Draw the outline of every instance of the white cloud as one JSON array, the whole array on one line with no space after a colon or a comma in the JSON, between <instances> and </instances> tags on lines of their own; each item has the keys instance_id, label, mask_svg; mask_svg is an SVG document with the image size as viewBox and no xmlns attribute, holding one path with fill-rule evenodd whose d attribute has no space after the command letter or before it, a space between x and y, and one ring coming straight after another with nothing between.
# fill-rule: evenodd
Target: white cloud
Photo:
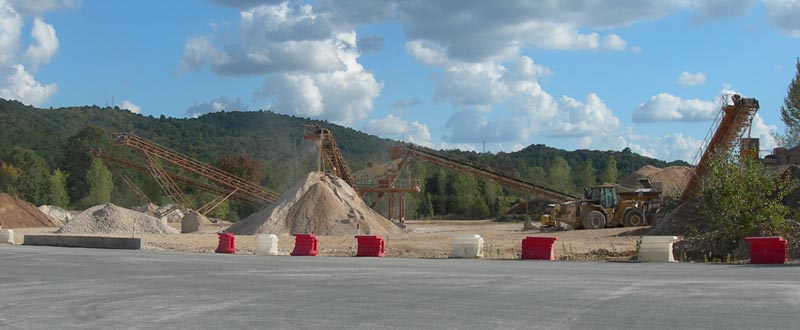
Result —
<instances>
[{"instance_id":1,"label":"white cloud","mask_svg":"<svg viewBox=\"0 0 800 330\"><path fill-rule=\"evenodd\" d=\"M244 111L248 110L248 106L243 102L237 98L229 99L223 96L208 101L194 102L185 112L185 116L195 118L207 113L226 111Z\"/></svg>"},{"instance_id":2,"label":"white cloud","mask_svg":"<svg viewBox=\"0 0 800 330\"><path fill-rule=\"evenodd\" d=\"M583 144L589 144L587 138L598 133L604 133L617 131L620 126L620 122L600 98L596 93L590 93L587 97L585 102L580 102L572 98L563 96L559 102L559 108L565 112L566 116L556 122L550 134L553 136L566 136L583 137Z\"/></svg>"},{"instance_id":3,"label":"white cloud","mask_svg":"<svg viewBox=\"0 0 800 330\"><path fill-rule=\"evenodd\" d=\"M17 52L20 46L20 38L22 27L24 23L22 17L7 3L3 0L0 0L0 65L5 66L11 64L15 61Z\"/></svg>"},{"instance_id":4,"label":"white cloud","mask_svg":"<svg viewBox=\"0 0 800 330\"><path fill-rule=\"evenodd\" d=\"M19 52L22 48L21 37L24 20L15 7L19 6L34 10L34 6L29 8L24 6L44 5L41 10L45 10L49 7L35 1L27 2L13 2L14 6L5 0L0 0L0 97L38 106L47 101L58 89L56 84L44 84L37 81L30 70L35 71L40 64L47 63L58 50L58 41L55 35L55 29L40 18L35 18L31 34L33 42L28 48L24 55L20 56ZM32 68L27 68L21 63L30 63Z\"/></svg>"},{"instance_id":5,"label":"white cloud","mask_svg":"<svg viewBox=\"0 0 800 330\"><path fill-rule=\"evenodd\" d=\"M227 76L248 75L264 75L266 79L262 87L253 93L256 98L269 99L274 110L279 112L329 120L341 124L349 124L365 118L373 109L373 104L383 87L359 62L360 54L353 25L341 20L329 11L322 11L309 4L292 4L288 2L256 5L248 1L234 1L230 5L242 6L237 32L236 43L215 42L211 36L187 38L181 63L182 70L196 70L207 66L214 73Z\"/></svg>"},{"instance_id":6,"label":"white cloud","mask_svg":"<svg viewBox=\"0 0 800 330\"><path fill-rule=\"evenodd\" d=\"M390 137L398 139L404 139L409 142L420 145L432 147L431 135L427 125L415 121L410 123L403 119L390 114L386 118L380 119L370 119L364 127L364 131L373 134L384 137Z\"/></svg>"},{"instance_id":7,"label":"white cloud","mask_svg":"<svg viewBox=\"0 0 800 330\"><path fill-rule=\"evenodd\" d=\"M411 42L423 41L440 46L449 58L471 62L485 61L521 48L571 49L586 50L625 50L628 43L618 34L602 34L609 28L624 26L640 21L666 16L677 11L692 7L689 3L678 1L648 1L626 2L622 11L616 1L596 1L532 1L504 2L502 6L486 1L459 2L437 1L432 2L408 1L398 2L395 11Z\"/></svg>"},{"instance_id":8,"label":"white cloud","mask_svg":"<svg viewBox=\"0 0 800 330\"><path fill-rule=\"evenodd\" d=\"M701 72L691 73L685 71L677 78L677 83L683 86L687 86L688 87L701 85L705 83L706 79L705 75Z\"/></svg>"},{"instance_id":9,"label":"white cloud","mask_svg":"<svg viewBox=\"0 0 800 330\"><path fill-rule=\"evenodd\" d=\"M779 145L773 136L772 133L777 131L777 125L770 125L764 122L763 118L757 113L753 118L751 129L751 136L755 138L759 138L760 150L770 152Z\"/></svg>"},{"instance_id":10,"label":"white cloud","mask_svg":"<svg viewBox=\"0 0 800 330\"><path fill-rule=\"evenodd\" d=\"M72 8L79 6L80 0L10 0L11 5L20 13L24 15L40 15L50 11L54 11Z\"/></svg>"},{"instance_id":11,"label":"white cloud","mask_svg":"<svg viewBox=\"0 0 800 330\"><path fill-rule=\"evenodd\" d=\"M793 37L800 38L800 20L796 19L800 16L800 1L794 0L771 0L767 1L763 1L766 7L766 15L767 19L771 24L785 33Z\"/></svg>"},{"instance_id":12,"label":"white cloud","mask_svg":"<svg viewBox=\"0 0 800 330\"><path fill-rule=\"evenodd\" d=\"M714 119L721 105L721 101L706 101L695 99L685 99L666 93L661 93L653 96L647 101L639 104L635 109L633 115L633 121L638 123L647 122L678 121L701 121Z\"/></svg>"},{"instance_id":13,"label":"white cloud","mask_svg":"<svg viewBox=\"0 0 800 330\"><path fill-rule=\"evenodd\" d=\"M123 100L120 104L116 105L121 109L126 109L133 113L140 114L141 112L141 107L127 100Z\"/></svg>"},{"instance_id":14,"label":"white cloud","mask_svg":"<svg viewBox=\"0 0 800 330\"><path fill-rule=\"evenodd\" d=\"M30 61L35 71L41 64L47 64L56 53L59 47L59 42L56 36L55 30L53 26L44 22L41 18L36 18L31 32L31 36L35 41L35 43L31 44L25 53L26 58Z\"/></svg>"},{"instance_id":15,"label":"white cloud","mask_svg":"<svg viewBox=\"0 0 800 330\"><path fill-rule=\"evenodd\" d=\"M50 98L57 90L57 84L51 84L43 85L35 80L33 76L25 70L24 66L20 64L15 64L10 69L1 71L3 75L0 81L0 97L8 99L18 100L18 101L36 106L40 105Z\"/></svg>"}]
</instances>

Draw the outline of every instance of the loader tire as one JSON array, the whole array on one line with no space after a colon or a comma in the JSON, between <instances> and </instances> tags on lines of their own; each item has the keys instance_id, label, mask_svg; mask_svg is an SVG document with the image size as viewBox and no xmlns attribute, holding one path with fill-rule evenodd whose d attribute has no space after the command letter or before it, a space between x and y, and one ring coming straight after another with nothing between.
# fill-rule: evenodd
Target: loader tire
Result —
<instances>
[{"instance_id":1,"label":"loader tire","mask_svg":"<svg viewBox=\"0 0 800 330\"><path fill-rule=\"evenodd\" d=\"M636 209L630 209L625 212L623 219L623 223L625 227L631 227L644 226L646 221L644 216L640 210Z\"/></svg>"},{"instance_id":2,"label":"loader tire","mask_svg":"<svg viewBox=\"0 0 800 330\"><path fill-rule=\"evenodd\" d=\"M606 224L606 218L604 214L599 211L596 210L589 212L586 216L583 221L583 227L586 229L600 229L605 228Z\"/></svg>"}]
</instances>

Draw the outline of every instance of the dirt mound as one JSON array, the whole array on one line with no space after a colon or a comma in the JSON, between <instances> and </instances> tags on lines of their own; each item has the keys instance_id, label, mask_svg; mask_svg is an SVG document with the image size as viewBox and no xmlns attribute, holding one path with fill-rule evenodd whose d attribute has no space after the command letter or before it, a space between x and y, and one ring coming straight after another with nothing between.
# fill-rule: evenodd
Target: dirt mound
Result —
<instances>
[{"instance_id":1,"label":"dirt mound","mask_svg":"<svg viewBox=\"0 0 800 330\"><path fill-rule=\"evenodd\" d=\"M400 228L395 225L367 206L352 187L339 178L319 172L312 172L279 198L273 205L234 224L226 231L242 235L248 235L270 233L274 234L291 233L313 233L319 235L329 235L356 234L356 224L360 224L360 233L376 235L403 232Z\"/></svg>"},{"instance_id":2,"label":"dirt mound","mask_svg":"<svg viewBox=\"0 0 800 330\"><path fill-rule=\"evenodd\" d=\"M692 172L692 168L684 166L671 166L662 169L651 165L646 165L619 182L622 184L631 187L638 187L638 180L641 178L649 178L656 186L660 183L662 191L668 194L676 194L681 192L688 181L688 177Z\"/></svg>"},{"instance_id":3,"label":"dirt mound","mask_svg":"<svg viewBox=\"0 0 800 330\"><path fill-rule=\"evenodd\" d=\"M38 209L33 205L25 201L4 193L0 195L0 222L5 229L33 227L57 227L59 224L52 218Z\"/></svg>"},{"instance_id":4,"label":"dirt mound","mask_svg":"<svg viewBox=\"0 0 800 330\"><path fill-rule=\"evenodd\" d=\"M108 204L98 205L81 212L55 233L105 234L129 234L133 232L140 233L165 234L178 234L179 231L167 225L160 219L135 211L123 208L110 203Z\"/></svg>"}]
</instances>

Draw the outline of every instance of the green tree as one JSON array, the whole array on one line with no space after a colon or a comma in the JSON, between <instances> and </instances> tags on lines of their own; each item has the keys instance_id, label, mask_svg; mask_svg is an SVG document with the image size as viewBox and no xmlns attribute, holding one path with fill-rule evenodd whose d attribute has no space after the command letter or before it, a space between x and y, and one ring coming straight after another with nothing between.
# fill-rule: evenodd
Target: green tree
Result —
<instances>
[{"instance_id":1,"label":"green tree","mask_svg":"<svg viewBox=\"0 0 800 330\"><path fill-rule=\"evenodd\" d=\"M49 179L48 199L48 203L52 205L58 206L64 208L68 208L70 200L67 192L66 183L66 176L60 170L56 169Z\"/></svg>"},{"instance_id":2,"label":"green tree","mask_svg":"<svg viewBox=\"0 0 800 330\"><path fill-rule=\"evenodd\" d=\"M617 161L613 156L609 156L607 163L602 175L602 179L603 183L613 183L617 182L618 176Z\"/></svg>"},{"instance_id":3,"label":"green tree","mask_svg":"<svg viewBox=\"0 0 800 330\"><path fill-rule=\"evenodd\" d=\"M579 188L592 186L596 184L596 171L591 161L587 159L579 164L576 170L576 183Z\"/></svg>"},{"instance_id":4,"label":"green tree","mask_svg":"<svg viewBox=\"0 0 800 330\"><path fill-rule=\"evenodd\" d=\"M90 125L68 138L66 144L63 149L63 160L61 168L66 173L68 191L72 202L78 202L89 194L90 188L87 178L87 171L94 162L89 152L96 148L100 148L107 149L109 144L107 134L102 128Z\"/></svg>"},{"instance_id":5,"label":"green tree","mask_svg":"<svg viewBox=\"0 0 800 330\"><path fill-rule=\"evenodd\" d=\"M762 236L785 235L787 228L786 217L789 211L788 207L782 204L782 200L795 188L795 184L787 178L773 176L762 164L749 158L741 159L714 157L710 160L697 200L694 204L697 213L703 216L708 226L703 232L714 234L709 240L714 245L712 253L717 257L723 256L734 249L748 236Z\"/></svg>"},{"instance_id":6,"label":"green tree","mask_svg":"<svg viewBox=\"0 0 800 330\"><path fill-rule=\"evenodd\" d=\"M15 187L19 174L17 170L12 165L2 162L0 165L0 193L7 193L13 195L17 194Z\"/></svg>"},{"instance_id":7,"label":"green tree","mask_svg":"<svg viewBox=\"0 0 800 330\"><path fill-rule=\"evenodd\" d=\"M16 190L20 198L37 205L42 205L48 202L47 198L49 187L49 170L43 158L39 156L31 150L20 148L14 148L6 157L9 163L16 168L19 174L15 184Z\"/></svg>"},{"instance_id":8,"label":"green tree","mask_svg":"<svg viewBox=\"0 0 800 330\"><path fill-rule=\"evenodd\" d=\"M798 58L796 62L796 72L795 76L792 80L787 89L787 94L781 107L781 118L786 127L784 135L775 135L784 147L793 147L800 144L800 58Z\"/></svg>"},{"instance_id":9,"label":"green tree","mask_svg":"<svg viewBox=\"0 0 800 330\"><path fill-rule=\"evenodd\" d=\"M95 205L109 203L111 197L111 193L113 189L113 184L112 175L101 159L93 158L91 162L89 169L86 173L86 177L88 188L89 188L87 196L81 200L81 204L82 208L87 208Z\"/></svg>"},{"instance_id":10,"label":"green tree","mask_svg":"<svg viewBox=\"0 0 800 330\"><path fill-rule=\"evenodd\" d=\"M574 190L571 177L571 170L569 165L565 159L557 155L553 161L550 167L547 172L547 178L548 184L555 188L564 190L569 191Z\"/></svg>"}]
</instances>

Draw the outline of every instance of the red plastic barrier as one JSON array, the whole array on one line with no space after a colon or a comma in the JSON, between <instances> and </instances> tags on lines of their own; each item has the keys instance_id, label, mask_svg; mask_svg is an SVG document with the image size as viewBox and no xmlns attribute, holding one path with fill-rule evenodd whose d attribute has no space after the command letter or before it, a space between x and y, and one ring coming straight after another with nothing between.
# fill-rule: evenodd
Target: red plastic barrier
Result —
<instances>
[{"instance_id":1,"label":"red plastic barrier","mask_svg":"<svg viewBox=\"0 0 800 330\"><path fill-rule=\"evenodd\" d=\"M318 241L315 234L295 234L296 242L291 256L316 256L318 253Z\"/></svg>"},{"instance_id":2,"label":"red plastic barrier","mask_svg":"<svg viewBox=\"0 0 800 330\"><path fill-rule=\"evenodd\" d=\"M751 257L751 264L785 264L788 260L787 256L788 242L782 237L778 236L776 237L747 237L746 240L750 243Z\"/></svg>"},{"instance_id":3,"label":"red plastic barrier","mask_svg":"<svg viewBox=\"0 0 800 330\"><path fill-rule=\"evenodd\" d=\"M231 254L235 253L235 238L233 233L218 233L219 237L219 244L215 252L218 253L224 253Z\"/></svg>"},{"instance_id":4,"label":"red plastic barrier","mask_svg":"<svg viewBox=\"0 0 800 330\"><path fill-rule=\"evenodd\" d=\"M522 259L543 260L555 260L553 249L554 242L560 239L557 237L527 237L522 240Z\"/></svg>"},{"instance_id":5,"label":"red plastic barrier","mask_svg":"<svg viewBox=\"0 0 800 330\"><path fill-rule=\"evenodd\" d=\"M385 257L385 240L380 236L360 236L356 236L358 243L358 248L356 256L361 257Z\"/></svg>"}]
</instances>

